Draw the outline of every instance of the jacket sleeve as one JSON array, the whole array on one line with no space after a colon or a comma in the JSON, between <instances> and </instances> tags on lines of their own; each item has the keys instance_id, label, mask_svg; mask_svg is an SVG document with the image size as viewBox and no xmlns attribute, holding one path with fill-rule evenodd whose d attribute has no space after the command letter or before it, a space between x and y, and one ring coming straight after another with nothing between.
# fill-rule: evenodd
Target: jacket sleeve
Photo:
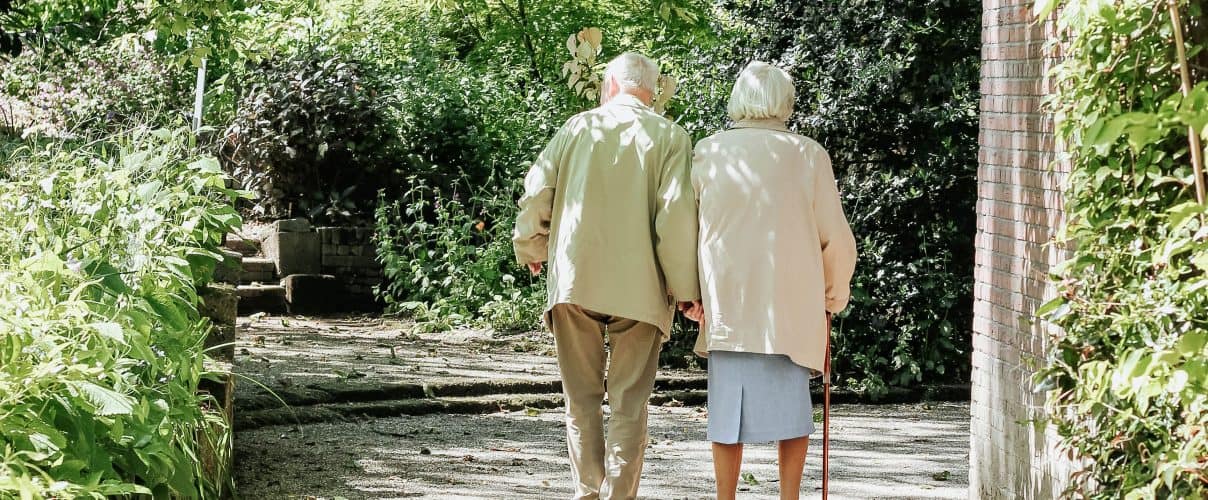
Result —
<instances>
[{"instance_id":1,"label":"jacket sleeve","mask_svg":"<svg viewBox=\"0 0 1208 500\"><path fill-rule=\"evenodd\" d=\"M857 257L856 242L843 210L829 155L824 151L819 151L815 170L814 201L814 211L819 235L825 279L825 290L826 310L831 313L839 313L845 309L850 299L850 282L854 273Z\"/></svg>"},{"instance_id":2,"label":"jacket sleeve","mask_svg":"<svg viewBox=\"0 0 1208 500\"><path fill-rule=\"evenodd\" d=\"M655 219L656 252L669 289L668 293L678 301L691 301L700 299L697 246L698 226L696 198L690 175L692 148L691 141L686 132L677 128L658 186Z\"/></svg>"},{"instance_id":3,"label":"jacket sleeve","mask_svg":"<svg viewBox=\"0 0 1208 500\"><path fill-rule=\"evenodd\" d=\"M527 173L524 184L525 188L524 193L518 203L519 207L513 234L514 251L518 262L523 265L548 261L548 246L555 191L559 169L567 142L568 126L563 126L554 136Z\"/></svg>"}]
</instances>

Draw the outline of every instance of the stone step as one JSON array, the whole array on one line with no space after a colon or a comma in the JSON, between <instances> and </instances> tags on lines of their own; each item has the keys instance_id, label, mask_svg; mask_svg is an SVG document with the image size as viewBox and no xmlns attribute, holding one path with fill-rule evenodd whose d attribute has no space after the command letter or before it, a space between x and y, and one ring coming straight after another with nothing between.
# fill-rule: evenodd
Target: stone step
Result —
<instances>
[{"instance_id":1,"label":"stone step","mask_svg":"<svg viewBox=\"0 0 1208 500\"><path fill-rule=\"evenodd\" d=\"M242 279L242 263L244 256L238 252L224 248L220 250L224 259L216 265L213 280L214 282L235 285L240 284Z\"/></svg>"},{"instance_id":2,"label":"stone step","mask_svg":"<svg viewBox=\"0 0 1208 500\"><path fill-rule=\"evenodd\" d=\"M248 285L241 285L235 290L239 298L238 306L239 314L244 315L260 312L273 313L283 313L287 311L286 292L285 287L277 284L252 284Z\"/></svg>"},{"instance_id":3,"label":"stone step","mask_svg":"<svg viewBox=\"0 0 1208 500\"><path fill-rule=\"evenodd\" d=\"M289 425L391 417L407 415L450 414L484 414L508 411L557 408L563 404L563 395L556 393L520 393L477 396L437 397L327 403L298 407L279 406L257 410L241 410L236 412L235 426L241 431L272 425ZM657 392L651 395L649 404L657 406L701 406L707 402L707 394L705 390Z\"/></svg>"},{"instance_id":4,"label":"stone step","mask_svg":"<svg viewBox=\"0 0 1208 500\"><path fill-rule=\"evenodd\" d=\"M242 263L241 284L264 283L278 284L280 279L277 275L276 268L276 263L270 259L259 257L245 257Z\"/></svg>"},{"instance_id":5,"label":"stone step","mask_svg":"<svg viewBox=\"0 0 1208 500\"><path fill-rule=\"evenodd\" d=\"M246 257L252 257L261 255L261 248L262 244L259 240L251 239L244 239L238 235L232 233L227 235L223 246L228 249L237 252Z\"/></svg>"}]
</instances>

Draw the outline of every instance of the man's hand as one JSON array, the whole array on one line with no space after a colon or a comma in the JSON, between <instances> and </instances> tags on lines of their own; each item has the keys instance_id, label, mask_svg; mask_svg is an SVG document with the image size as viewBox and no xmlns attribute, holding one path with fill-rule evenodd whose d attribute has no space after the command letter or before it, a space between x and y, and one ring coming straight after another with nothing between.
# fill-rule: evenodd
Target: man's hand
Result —
<instances>
[{"instance_id":1,"label":"man's hand","mask_svg":"<svg viewBox=\"0 0 1208 500\"><path fill-rule=\"evenodd\" d=\"M686 317L690 320L699 323L703 320L704 314L703 303L702 305L701 299L689 302L680 302L678 305L678 309Z\"/></svg>"},{"instance_id":2,"label":"man's hand","mask_svg":"<svg viewBox=\"0 0 1208 500\"><path fill-rule=\"evenodd\" d=\"M528 269L533 276L537 276L541 274L543 269L543 263L539 262L533 262L527 264Z\"/></svg>"}]
</instances>

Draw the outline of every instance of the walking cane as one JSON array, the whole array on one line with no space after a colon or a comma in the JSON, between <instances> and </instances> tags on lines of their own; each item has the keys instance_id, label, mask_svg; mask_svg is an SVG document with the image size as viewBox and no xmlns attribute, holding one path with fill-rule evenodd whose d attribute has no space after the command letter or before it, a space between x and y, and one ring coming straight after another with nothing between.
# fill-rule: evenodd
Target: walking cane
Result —
<instances>
[{"instance_id":1,"label":"walking cane","mask_svg":"<svg viewBox=\"0 0 1208 500\"><path fill-rule=\"evenodd\" d=\"M824 401L823 430L822 473L822 499L827 500L829 489L829 436L830 414L831 362L830 340L831 332L831 315L828 311L826 315L826 351L824 363L823 383Z\"/></svg>"}]
</instances>

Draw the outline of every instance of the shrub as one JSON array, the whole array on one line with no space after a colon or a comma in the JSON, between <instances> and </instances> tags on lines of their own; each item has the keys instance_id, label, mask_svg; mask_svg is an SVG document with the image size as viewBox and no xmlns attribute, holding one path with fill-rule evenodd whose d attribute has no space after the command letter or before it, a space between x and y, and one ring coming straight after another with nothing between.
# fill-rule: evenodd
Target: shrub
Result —
<instances>
[{"instance_id":1,"label":"shrub","mask_svg":"<svg viewBox=\"0 0 1208 500\"><path fill-rule=\"evenodd\" d=\"M458 195L446 196L422 182L413 179L411 187L400 200L390 201L382 199L376 214L378 258L383 264L386 283L376 292L387 305L388 312L409 314L443 328L482 320L501 331L529 330L538 327L545 300L543 281L526 275L518 276L511 241L511 232L514 221L511 192L478 192L463 203Z\"/></svg>"},{"instance_id":2,"label":"shrub","mask_svg":"<svg viewBox=\"0 0 1208 500\"><path fill-rule=\"evenodd\" d=\"M1051 103L1057 118L1057 133L1068 155L1070 169L1065 196L1066 223L1063 235L1071 258L1053 270L1059 296L1037 311L1061 329L1052 339L1048 366L1038 373L1041 390L1048 390L1047 406L1062 446L1081 469L1074 473L1066 495L1073 498L1184 499L1208 498L1208 315L1208 211L1193 195L1197 180L1190 165L1188 129L1208 139L1208 84L1202 82L1182 97L1178 69L1190 68L1197 80L1205 76L1205 66L1181 60L1176 50L1169 3L1128 2L1090 5L1078 2L1043 2L1062 5L1057 21L1065 58L1055 71L1056 92ZM1197 1L1178 1L1183 23L1203 23L1203 3ZM1208 40L1202 31L1185 46L1188 55L1203 54Z\"/></svg>"},{"instance_id":3,"label":"shrub","mask_svg":"<svg viewBox=\"0 0 1208 500\"><path fill-rule=\"evenodd\" d=\"M6 124L23 128L32 128L31 132L52 133L58 135L97 137L138 125L163 126L179 121L189 113L188 88L180 82L181 73L164 59L145 49L142 44L123 39L100 45L79 47L68 50L51 47L36 49L27 47L23 53L7 62L0 62L0 94L6 94L21 102L33 112L19 123Z\"/></svg>"},{"instance_id":4,"label":"shrub","mask_svg":"<svg viewBox=\"0 0 1208 500\"><path fill-rule=\"evenodd\" d=\"M397 154L395 132L387 121L378 81L354 58L340 51L338 47L320 41L307 49L266 60L249 73L244 84L248 90L239 101L235 118L226 131L222 146L226 167L244 188L257 194L256 215L268 217L301 215L328 222L354 219L369 212L378 187L389 184L391 169Z\"/></svg>"},{"instance_id":5,"label":"shrub","mask_svg":"<svg viewBox=\"0 0 1208 500\"><path fill-rule=\"evenodd\" d=\"M791 122L798 130L819 140L832 156L846 212L859 242L860 261L853 282L851 308L835 321L834 366L838 376L871 389L967 378L972 322L972 240L975 229L977 115L981 3L976 1L808 2L775 2L759 0L733 9L754 40L740 54L776 62L792 73L798 87L796 113Z\"/></svg>"},{"instance_id":6,"label":"shrub","mask_svg":"<svg viewBox=\"0 0 1208 500\"><path fill-rule=\"evenodd\" d=\"M240 223L231 204L235 193L227 189L216 159L196 156L188 131L144 130L80 147L59 143L20 148L5 160L9 177L0 188L0 312L0 498L150 497L216 497L224 487L203 474L199 449L228 450L230 433L213 398L196 393L199 381L207 375L202 346L210 325L199 317L197 287L211 276L222 235Z\"/></svg>"}]
</instances>

